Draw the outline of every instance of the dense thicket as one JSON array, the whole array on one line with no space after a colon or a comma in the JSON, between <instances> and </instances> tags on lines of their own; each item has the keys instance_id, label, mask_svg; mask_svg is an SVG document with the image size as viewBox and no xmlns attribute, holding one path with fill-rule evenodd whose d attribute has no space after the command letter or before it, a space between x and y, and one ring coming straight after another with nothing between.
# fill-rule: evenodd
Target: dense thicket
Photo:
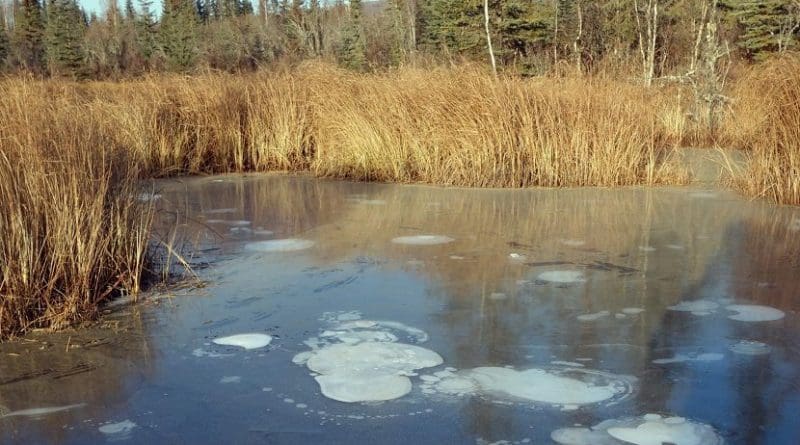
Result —
<instances>
[{"instance_id":1,"label":"dense thicket","mask_svg":"<svg viewBox=\"0 0 800 445\"><path fill-rule=\"evenodd\" d=\"M501 70L525 74L541 73L557 67L589 72L625 69L624 75L635 74L648 84L665 76L685 75L695 69L710 38L718 48L716 57L756 61L797 47L800 40L800 0L489 0L484 10L484 0L257 0L172 0L164 0L162 9L154 12L151 0L125 0L121 5L111 1L101 15L81 10L77 0L19 0L0 2L0 68L79 78L125 77L153 71L189 72L208 68L229 71L249 70L278 62L322 58L359 71L424 61L489 60L489 37L493 43L493 57Z\"/></svg>"}]
</instances>

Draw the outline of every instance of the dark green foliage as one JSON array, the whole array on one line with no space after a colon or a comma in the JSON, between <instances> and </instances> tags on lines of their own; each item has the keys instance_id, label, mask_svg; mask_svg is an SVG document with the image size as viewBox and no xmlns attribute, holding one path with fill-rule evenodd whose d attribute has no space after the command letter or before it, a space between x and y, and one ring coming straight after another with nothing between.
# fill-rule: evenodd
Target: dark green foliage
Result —
<instances>
[{"instance_id":1,"label":"dark green foliage","mask_svg":"<svg viewBox=\"0 0 800 445\"><path fill-rule=\"evenodd\" d=\"M756 60L762 60L772 53L795 49L798 45L798 40L800 36L800 4L791 0L725 0L720 3L735 20L741 30L736 42L738 47L749 57Z\"/></svg>"},{"instance_id":2,"label":"dark green foliage","mask_svg":"<svg viewBox=\"0 0 800 445\"><path fill-rule=\"evenodd\" d=\"M13 39L15 60L22 69L33 72L42 72L44 68L44 46L43 42L44 30L44 25L42 8L38 0L21 0L21 2L15 5L14 18L15 25Z\"/></svg>"},{"instance_id":3,"label":"dark green foliage","mask_svg":"<svg viewBox=\"0 0 800 445\"><path fill-rule=\"evenodd\" d=\"M357 71L362 71L367 68L366 57L366 47L363 30L362 16L363 14L363 6L360 0L350 0L350 14L349 21L344 29L341 44L339 51L339 60L341 65L349 69Z\"/></svg>"},{"instance_id":4,"label":"dark green foliage","mask_svg":"<svg viewBox=\"0 0 800 445\"><path fill-rule=\"evenodd\" d=\"M84 29L81 11L75 0L52 0L49 4L47 10L48 19L45 34L45 41L47 64L51 75L63 75L75 78L84 75L84 55L82 46Z\"/></svg>"},{"instance_id":5,"label":"dark green foliage","mask_svg":"<svg viewBox=\"0 0 800 445\"><path fill-rule=\"evenodd\" d=\"M140 0L140 13L135 22L135 33L136 39L135 43L140 53L147 63L156 53L159 49L158 38L157 25L151 9L152 5L151 0Z\"/></svg>"},{"instance_id":6,"label":"dark green foliage","mask_svg":"<svg viewBox=\"0 0 800 445\"><path fill-rule=\"evenodd\" d=\"M160 27L160 44L166 58L168 68L175 71L184 72L192 69L198 54L197 30L198 18L193 0L165 0Z\"/></svg>"},{"instance_id":7,"label":"dark green foliage","mask_svg":"<svg viewBox=\"0 0 800 445\"><path fill-rule=\"evenodd\" d=\"M5 70L9 52L10 46L10 42L8 36L6 28L6 22L5 17L4 10L0 4L0 71Z\"/></svg>"}]
</instances>

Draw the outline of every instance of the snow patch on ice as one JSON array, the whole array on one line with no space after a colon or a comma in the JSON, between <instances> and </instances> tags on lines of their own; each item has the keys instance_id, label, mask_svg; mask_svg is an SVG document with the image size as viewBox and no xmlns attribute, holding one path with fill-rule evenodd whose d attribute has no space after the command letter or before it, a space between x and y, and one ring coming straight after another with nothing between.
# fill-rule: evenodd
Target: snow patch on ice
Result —
<instances>
[{"instance_id":1,"label":"snow patch on ice","mask_svg":"<svg viewBox=\"0 0 800 445\"><path fill-rule=\"evenodd\" d=\"M607 317L611 314L608 310L604 310L595 313L585 314L578 315L576 318L581 321L586 321L586 322L599 320L599 319Z\"/></svg>"},{"instance_id":2,"label":"snow patch on ice","mask_svg":"<svg viewBox=\"0 0 800 445\"><path fill-rule=\"evenodd\" d=\"M720 305L715 301L704 299L699 300L678 302L680 303L668 307L669 310L683 312L689 312L695 315L702 316L709 315L718 309Z\"/></svg>"}]
</instances>

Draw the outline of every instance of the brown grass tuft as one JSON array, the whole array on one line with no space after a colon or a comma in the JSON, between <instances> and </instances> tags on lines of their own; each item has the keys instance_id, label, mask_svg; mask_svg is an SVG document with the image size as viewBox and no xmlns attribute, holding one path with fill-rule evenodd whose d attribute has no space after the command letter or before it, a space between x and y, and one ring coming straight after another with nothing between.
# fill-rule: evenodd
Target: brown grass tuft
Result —
<instances>
[{"instance_id":1,"label":"brown grass tuft","mask_svg":"<svg viewBox=\"0 0 800 445\"><path fill-rule=\"evenodd\" d=\"M727 138L739 147L749 150L750 158L746 168L734 174L734 184L748 196L763 197L780 204L800 205L800 55L788 55L754 67L737 83L734 93L735 102L732 118L728 119L725 129Z\"/></svg>"}]
</instances>

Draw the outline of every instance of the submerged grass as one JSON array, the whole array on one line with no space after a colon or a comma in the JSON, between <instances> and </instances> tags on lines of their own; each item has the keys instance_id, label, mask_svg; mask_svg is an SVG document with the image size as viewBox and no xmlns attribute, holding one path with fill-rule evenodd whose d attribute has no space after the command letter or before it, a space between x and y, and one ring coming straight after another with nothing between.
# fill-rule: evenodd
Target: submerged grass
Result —
<instances>
[{"instance_id":1,"label":"submerged grass","mask_svg":"<svg viewBox=\"0 0 800 445\"><path fill-rule=\"evenodd\" d=\"M382 74L358 75L311 63L291 72L262 73L240 76L213 74L197 77L161 76L120 83L78 83L16 79L0 80L0 235L0 338L42 327L58 328L93 316L104 301L122 292L138 292L150 256L149 239L153 215L152 203L138 201L140 179L173 175L272 170L310 171L318 175L351 179L501 187L550 186L604 186L684 182L686 176L670 159L681 129L658 110L668 97L665 93L605 79L545 79L493 78L471 68L429 71L407 69Z\"/></svg>"}]
</instances>

